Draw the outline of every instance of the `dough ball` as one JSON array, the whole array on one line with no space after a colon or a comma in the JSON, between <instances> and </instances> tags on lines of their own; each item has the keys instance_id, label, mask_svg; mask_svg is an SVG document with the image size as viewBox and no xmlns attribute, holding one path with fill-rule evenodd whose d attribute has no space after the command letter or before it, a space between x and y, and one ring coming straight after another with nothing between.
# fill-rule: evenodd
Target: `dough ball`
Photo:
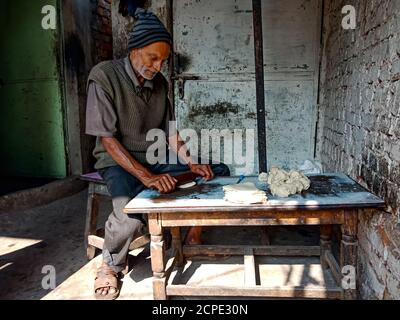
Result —
<instances>
[{"instance_id":1,"label":"dough ball","mask_svg":"<svg viewBox=\"0 0 400 320\"><path fill-rule=\"evenodd\" d=\"M270 185L271 193L274 195L281 197L287 197L292 194L300 193L304 190L308 190L310 187L310 180L305 176L303 172L295 170L291 170L288 172L277 167L272 167L270 172L267 176L267 180Z\"/></svg>"},{"instance_id":2,"label":"dough ball","mask_svg":"<svg viewBox=\"0 0 400 320\"><path fill-rule=\"evenodd\" d=\"M281 197L287 197L290 195L290 191L288 187L285 183L281 182L280 183L276 183L272 184L270 188L273 195Z\"/></svg>"},{"instance_id":3,"label":"dough ball","mask_svg":"<svg viewBox=\"0 0 400 320\"><path fill-rule=\"evenodd\" d=\"M268 180L268 174L264 172L263 172L259 174L258 180L261 182L267 182Z\"/></svg>"},{"instance_id":4,"label":"dough ball","mask_svg":"<svg viewBox=\"0 0 400 320\"><path fill-rule=\"evenodd\" d=\"M289 177L288 173L284 170L282 170L277 167L272 167L269 176L268 174L268 178L267 182L270 184L281 182L285 182Z\"/></svg>"}]
</instances>

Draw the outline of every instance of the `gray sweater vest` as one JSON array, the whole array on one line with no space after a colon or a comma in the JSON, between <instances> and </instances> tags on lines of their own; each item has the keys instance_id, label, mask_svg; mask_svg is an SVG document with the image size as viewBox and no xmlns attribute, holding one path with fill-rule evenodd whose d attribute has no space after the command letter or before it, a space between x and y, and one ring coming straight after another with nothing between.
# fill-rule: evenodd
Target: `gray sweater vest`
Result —
<instances>
[{"instance_id":1,"label":"gray sweater vest","mask_svg":"<svg viewBox=\"0 0 400 320\"><path fill-rule=\"evenodd\" d=\"M146 136L149 130L157 128L167 131L168 127L168 122L173 118L173 112L168 101L168 83L162 74L158 73L153 80L153 90L150 99L146 102L141 96L126 72L124 66L124 59L109 61L103 62L95 66L90 73L88 79L88 84L93 81L100 85L112 99L117 116L117 133L116 137L119 141L131 154L135 159L142 163L147 163L146 158L146 152L148 148L155 141L146 141ZM103 146L99 137L96 138L96 146L93 153L97 161L95 165L95 169L100 169L116 165L116 163L106 151Z\"/></svg>"}]
</instances>

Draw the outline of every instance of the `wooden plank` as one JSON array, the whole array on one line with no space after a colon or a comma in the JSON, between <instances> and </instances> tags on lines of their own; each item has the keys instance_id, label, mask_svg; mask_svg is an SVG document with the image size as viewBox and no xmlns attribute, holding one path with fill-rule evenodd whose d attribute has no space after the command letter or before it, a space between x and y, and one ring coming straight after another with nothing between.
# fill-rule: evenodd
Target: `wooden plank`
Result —
<instances>
[{"instance_id":1,"label":"wooden plank","mask_svg":"<svg viewBox=\"0 0 400 320\"><path fill-rule=\"evenodd\" d=\"M139 237L131 242L130 247L129 245L129 250L133 250L142 247L146 245L150 242L150 238L148 234ZM92 246L102 250L103 248L104 242L104 238L100 237L96 235L92 235L88 236L88 244Z\"/></svg>"},{"instance_id":2,"label":"wooden plank","mask_svg":"<svg viewBox=\"0 0 400 320\"><path fill-rule=\"evenodd\" d=\"M372 208L383 209L386 204L364 203L352 203L340 205L334 204L321 205L316 202L310 202L303 205L293 201L288 200L282 203L274 203L270 201L269 205L265 204L265 205L254 204L246 206L233 204L221 199L222 200L209 200L205 201L200 199L198 200L185 199L166 202L160 200L158 203L146 199L134 199L124 208L124 212L128 214L143 213L148 214L162 212L185 212L189 211L196 212L222 211L229 212L247 212L258 211L293 210L303 209L314 210L322 209L355 208Z\"/></svg>"},{"instance_id":3,"label":"wooden plank","mask_svg":"<svg viewBox=\"0 0 400 320\"><path fill-rule=\"evenodd\" d=\"M239 219L229 218L217 220L215 219L204 219L198 220L194 218L193 219L177 220L171 220L163 222L163 225L166 227L181 226L179 227L188 226L271 226L294 225L316 225L332 223L339 223L338 220L331 220L323 217L321 218L309 218L302 220L295 218L284 218L280 219L270 218L262 218L258 219L254 218L253 219L249 218L246 220L238 218Z\"/></svg>"},{"instance_id":4,"label":"wooden plank","mask_svg":"<svg viewBox=\"0 0 400 320\"><path fill-rule=\"evenodd\" d=\"M162 213L163 222L173 218L179 217L179 219L190 219L195 216L201 219L207 219L212 218L217 219L238 218L242 218L243 220L255 218L267 218L284 219L293 218L297 219L300 223L304 223L306 219L311 218L338 219L343 223L343 219L344 210L317 210L313 211L300 209L293 211L286 211L276 210L268 212L262 211L241 211L229 212L214 210L210 212L194 212L188 211L183 213L179 212L169 213Z\"/></svg>"},{"instance_id":5,"label":"wooden plank","mask_svg":"<svg viewBox=\"0 0 400 320\"><path fill-rule=\"evenodd\" d=\"M162 213L162 223L165 227L188 226L213 226L217 225L236 226L245 226L292 225L311 225L334 224L339 224L343 223L343 216L344 210L326 210L314 211L298 210L287 212L283 211L269 212L222 212L216 211L212 212L190 212L182 213L178 212L172 213Z\"/></svg>"},{"instance_id":6,"label":"wooden plank","mask_svg":"<svg viewBox=\"0 0 400 320\"><path fill-rule=\"evenodd\" d=\"M244 267L245 271L244 282L246 287L251 287L256 286L256 276L255 259L252 248L247 247L244 251Z\"/></svg>"},{"instance_id":7,"label":"wooden plank","mask_svg":"<svg viewBox=\"0 0 400 320\"><path fill-rule=\"evenodd\" d=\"M205 286L199 286L199 287L183 285L168 285L166 289L168 296L220 296L231 297L235 296L246 297L255 297L298 298L309 298L332 299L340 299L342 290L339 288L326 288L318 287L314 288L310 287L290 287L284 286L278 287L263 287L259 286L255 287L239 287L217 286L213 287Z\"/></svg>"},{"instance_id":8,"label":"wooden plank","mask_svg":"<svg viewBox=\"0 0 400 320\"><path fill-rule=\"evenodd\" d=\"M88 237L88 241L89 245L90 245L99 249L103 249L104 241L104 239L98 236L94 235L89 235Z\"/></svg>"},{"instance_id":9,"label":"wooden plank","mask_svg":"<svg viewBox=\"0 0 400 320\"><path fill-rule=\"evenodd\" d=\"M132 241L129 247L129 250L133 250L139 248L140 248L150 243L150 235L148 234L146 234L137 238Z\"/></svg>"},{"instance_id":10,"label":"wooden plank","mask_svg":"<svg viewBox=\"0 0 400 320\"><path fill-rule=\"evenodd\" d=\"M320 256L320 246L251 246L253 251L254 255L267 256ZM234 245L230 246L218 245L202 245L186 246L186 244L183 248L183 253L185 257L197 256L206 255L244 255L246 249L250 246L242 245Z\"/></svg>"},{"instance_id":11,"label":"wooden plank","mask_svg":"<svg viewBox=\"0 0 400 320\"><path fill-rule=\"evenodd\" d=\"M320 246L271 246L263 247L253 247L253 251L255 255L261 255L282 256L318 256L320 253Z\"/></svg>"},{"instance_id":12,"label":"wooden plank","mask_svg":"<svg viewBox=\"0 0 400 320\"><path fill-rule=\"evenodd\" d=\"M325 253L324 257L326 262L329 267L334 278L338 286L342 285L341 284L342 278L341 272L340 274L340 269L339 265L337 261L333 255L331 251L327 250Z\"/></svg>"}]
</instances>

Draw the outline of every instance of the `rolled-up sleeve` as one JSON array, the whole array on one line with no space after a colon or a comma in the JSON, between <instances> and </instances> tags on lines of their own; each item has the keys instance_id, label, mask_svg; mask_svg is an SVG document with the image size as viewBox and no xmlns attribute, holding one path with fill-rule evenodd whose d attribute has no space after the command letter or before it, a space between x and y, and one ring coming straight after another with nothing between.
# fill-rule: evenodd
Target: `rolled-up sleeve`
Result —
<instances>
[{"instance_id":1,"label":"rolled-up sleeve","mask_svg":"<svg viewBox=\"0 0 400 320\"><path fill-rule=\"evenodd\" d=\"M117 132L117 116L114 107L112 99L110 97L103 89L100 85L92 81L89 83L87 95L86 118L86 134L95 136L100 137L114 137Z\"/></svg>"}]
</instances>

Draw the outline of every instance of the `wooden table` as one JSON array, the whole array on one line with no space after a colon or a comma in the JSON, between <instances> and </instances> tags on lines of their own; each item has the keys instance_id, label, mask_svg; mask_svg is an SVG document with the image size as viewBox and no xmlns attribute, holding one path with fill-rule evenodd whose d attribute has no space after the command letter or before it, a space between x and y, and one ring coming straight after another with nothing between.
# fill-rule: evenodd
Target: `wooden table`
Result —
<instances>
[{"instance_id":1,"label":"wooden table","mask_svg":"<svg viewBox=\"0 0 400 320\"><path fill-rule=\"evenodd\" d=\"M148 213L149 229L151 236L151 262L153 274L153 289L154 299L166 299L170 296L220 296L297 297L348 299L357 298L355 289L342 289L341 284L343 266L357 266L357 235L358 215L363 213L360 209L385 208L384 201L372 194L346 175L336 173L332 174L308 175L311 181L311 188L305 192L285 198L271 196L268 184L259 182L256 177L247 177L243 182L254 182L258 188L266 190L269 201L265 204L247 205L232 204L223 200L223 185L237 183L238 177L218 177L206 183L202 179L198 185L190 189L180 190L170 194L162 195L153 190L144 190L124 208L126 213ZM320 225L320 246L186 246L182 244L180 227L189 226L276 226L278 225ZM254 264L254 255L310 256L319 255L322 268L330 270L338 286L336 289L324 292L307 288L282 288L282 290L255 285ZM245 284L238 286L210 287L200 287L167 284L174 266L180 267L184 264L185 258L199 254L212 255L228 254L245 256ZM340 248L340 262L336 261L331 248L332 225L340 225L342 233ZM163 231L166 227L171 228L174 257L166 263L163 235Z\"/></svg>"}]
</instances>

